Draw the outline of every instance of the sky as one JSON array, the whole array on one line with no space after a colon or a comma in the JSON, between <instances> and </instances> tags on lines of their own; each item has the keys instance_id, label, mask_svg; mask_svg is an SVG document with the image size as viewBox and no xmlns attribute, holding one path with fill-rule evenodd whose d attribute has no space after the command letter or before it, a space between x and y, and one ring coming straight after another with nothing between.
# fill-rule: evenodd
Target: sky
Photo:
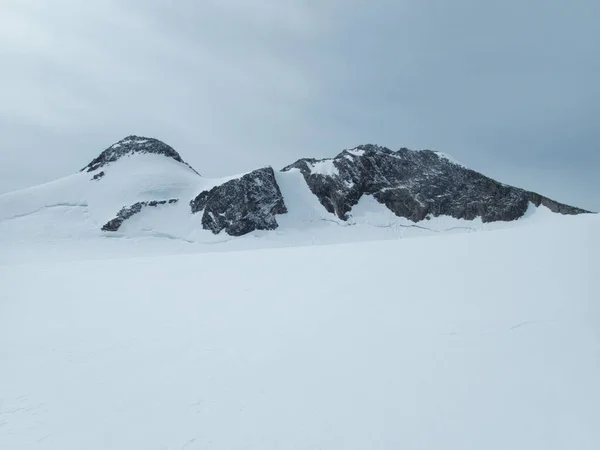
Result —
<instances>
[{"instance_id":1,"label":"sky","mask_svg":"<svg viewBox=\"0 0 600 450\"><path fill-rule=\"evenodd\" d=\"M478 0L213 0L97 0L85 3L79 0L0 0L0 193L49 181L79 170L111 144L130 134L159 138L171 146L203 176L222 176L247 171L266 164L278 169L303 157L332 157L344 149L366 143L443 151L470 167L504 182L536 191L560 201L600 212L600 2L593 0L506 0L498 3Z\"/></svg>"}]
</instances>

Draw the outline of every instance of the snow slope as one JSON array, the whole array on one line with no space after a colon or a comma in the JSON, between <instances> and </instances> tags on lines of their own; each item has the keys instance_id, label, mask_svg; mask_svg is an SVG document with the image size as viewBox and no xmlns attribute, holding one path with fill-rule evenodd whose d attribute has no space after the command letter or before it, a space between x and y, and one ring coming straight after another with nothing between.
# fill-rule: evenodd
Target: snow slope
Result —
<instances>
[{"instance_id":1,"label":"snow slope","mask_svg":"<svg viewBox=\"0 0 600 450\"><path fill-rule=\"evenodd\" d=\"M579 215L494 231L375 242L148 257L129 257L138 250L121 244L109 259L91 261L85 249L71 262L42 261L32 254L31 260L0 265L0 448L10 450L308 449L589 450L600 448L600 340L599 271L600 221L596 215ZM337 232L361 226L334 226Z\"/></svg>"},{"instance_id":2,"label":"snow slope","mask_svg":"<svg viewBox=\"0 0 600 450\"><path fill-rule=\"evenodd\" d=\"M191 214L189 201L202 191L206 190L237 176L215 179L202 178L187 165L161 155L151 154L136 154L123 157L107 167L102 167L103 177L93 181L93 176L100 172L80 172L43 185L0 195L0 246L4 251L0 261L18 259L36 245L36 252L49 248L58 249L68 254L73 247L77 251L83 247L93 249L112 248L114 238L155 238L151 244L161 249L173 247L172 243L159 241L169 240L211 243L223 241L223 237L217 237L202 228L199 216ZM177 203L148 208L124 222L118 233L106 233L101 230L102 226L115 217L121 208L130 206L137 202L160 201L178 199ZM119 249L133 244L122 242L114 246Z\"/></svg>"},{"instance_id":3,"label":"snow slope","mask_svg":"<svg viewBox=\"0 0 600 450\"><path fill-rule=\"evenodd\" d=\"M97 236L103 224L114 217L121 208L139 201L165 200L182 196L187 197L194 195L198 189L202 190L204 180L185 165L161 155L144 154L126 157L105 169L105 175L98 181L92 181L93 174L86 172L80 172L46 184L6 194L0 196L0 225L4 225L7 221L18 221L18 225L9 224L3 227L7 232L11 229L18 237L48 239L63 237L75 238ZM46 218L50 217L62 233L56 234L45 228L49 220L41 220L40 214ZM24 230L22 225L40 226L40 230ZM60 208L70 208L68 212Z\"/></svg>"}]
</instances>

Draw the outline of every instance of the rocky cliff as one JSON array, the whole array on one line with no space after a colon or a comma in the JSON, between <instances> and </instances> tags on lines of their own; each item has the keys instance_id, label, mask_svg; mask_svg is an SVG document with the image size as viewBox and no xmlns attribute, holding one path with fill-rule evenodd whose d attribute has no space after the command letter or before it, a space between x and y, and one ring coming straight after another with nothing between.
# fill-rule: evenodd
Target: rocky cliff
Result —
<instances>
[{"instance_id":1,"label":"rocky cliff","mask_svg":"<svg viewBox=\"0 0 600 450\"><path fill-rule=\"evenodd\" d=\"M255 230L274 230L278 225L274 215L287 213L287 208L271 167L265 167L228 181L209 190L202 192L190 202L192 213L202 213L201 225L216 234L223 230L233 236L239 236Z\"/></svg>"},{"instance_id":2,"label":"rocky cliff","mask_svg":"<svg viewBox=\"0 0 600 450\"><path fill-rule=\"evenodd\" d=\"M313 193L327 210L343 220L363 195L371 195L379 202L386 206L398 216L417 222L432 216L448 215L455 218L471 220L480 217L483 222L516 220L523 215L531 202L537 206L541 204L556 212L564 214L579 214L587 211L556 202L539 194L503 184L459 164L442 154L428 150L414 151L404 148L397 151L374 145L363 145L353 149L345 150L334 158L321 160L302 159L284 168L284 172L298 168Z\"/></svg>"}]
</instances>

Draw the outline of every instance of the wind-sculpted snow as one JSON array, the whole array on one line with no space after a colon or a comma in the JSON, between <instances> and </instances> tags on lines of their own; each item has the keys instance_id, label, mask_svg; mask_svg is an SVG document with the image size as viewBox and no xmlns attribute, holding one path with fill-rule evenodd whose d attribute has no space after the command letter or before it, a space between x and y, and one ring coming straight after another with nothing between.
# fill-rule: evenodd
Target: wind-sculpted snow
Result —
<instances>
[{"instance_id":1,"label":"wind-sculpted snow","mask_svg":"<svg viewBox=\"0 0 600 450\"><path fill-rule=\"evenodd\" d=\"M194 199L190 203L192 213L202 212L202 226L216 234L224 230L228 234L234 236L240 236L256 230L272 230L278 227L275 215L287 213L287 209L272 168L265 167L228 181L207 191L203 191Z\"/></svg>"},{"instance_id":2,"label":"wind-sculpted snow","mask_svg":"<svg viewBox=\"0 0 600 450\"><path fill-rule=\"evenodd\" d=\"M551 211L566 214L577 214L587 212L581 209L561 204L538 194L500 183L453 161L446 155L427 150L415 151L403 148L397 151L374 145L363 145L353 149L344 151L334 158L324 160L302 159L282 170L287 171L295 168L301 171L310 189L329 212L344 220L363 195L372 195L376 200L385 205L398 216L418 222L430 217L445 215L460 219L472 220L479 217L483 222L506 221L516 220L525 214L530 204L547 206Z\"/></svg>"}]
</instances>

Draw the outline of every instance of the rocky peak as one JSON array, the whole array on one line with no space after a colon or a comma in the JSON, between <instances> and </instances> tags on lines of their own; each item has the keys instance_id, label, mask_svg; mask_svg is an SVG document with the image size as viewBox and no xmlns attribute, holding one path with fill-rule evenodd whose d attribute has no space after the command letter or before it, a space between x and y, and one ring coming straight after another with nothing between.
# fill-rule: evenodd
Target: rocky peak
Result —
<instances>
[{"instance_id":1,"label":"rocky peak","mask_svg":"<svg viewBox=\"0 0 600 450\"><path fill-rule=\"evenodd\" d=\"M300 159L282 170L299 169L309 187L326 209L343 220L347 220L350 211L363 195L372 195L376 200L385 205L398 216L407 218L416 222L432 216L448 215L455 218L471 220L480 217L485 222L515 220L523 215L531 202L537 206L543 204L556 212L567 214L578 214L586 211L561 204L535 193L502 184L455 162L449 156L429 150L412 151L404 147L396 151L370 144L366 144L342 152L334 158L320 160Z\"/></svg>"},{"instance_id":2,"label":"rocky peak","mask_svg":"<svg viewBox=\"0 0 600 450\"><path fill-rule=\"evenodd\" d=\"M375 144L363 144L351 149L347 149L342 152L342 153L346 152L350 152L349 153L362 151L372 153L376 153L380 152L389 154L393 152L393 151L386 147L377 145Z\"/></svg>"},{"instance_id":3,"label":"rocky peak","mask_svg":"<svg viewBox=\"0 0 600 450\"><path fill-rule=\"evenodd\" d=\"M163 142L159 140L152 138L130 135L109 147L105 150L85 167L81 171L91 172L110 164L125 156L136 154L156 154L166 156L186 165L196 172L193 168L182 159L178 152Z\"/></svg>"}]
</instances>

